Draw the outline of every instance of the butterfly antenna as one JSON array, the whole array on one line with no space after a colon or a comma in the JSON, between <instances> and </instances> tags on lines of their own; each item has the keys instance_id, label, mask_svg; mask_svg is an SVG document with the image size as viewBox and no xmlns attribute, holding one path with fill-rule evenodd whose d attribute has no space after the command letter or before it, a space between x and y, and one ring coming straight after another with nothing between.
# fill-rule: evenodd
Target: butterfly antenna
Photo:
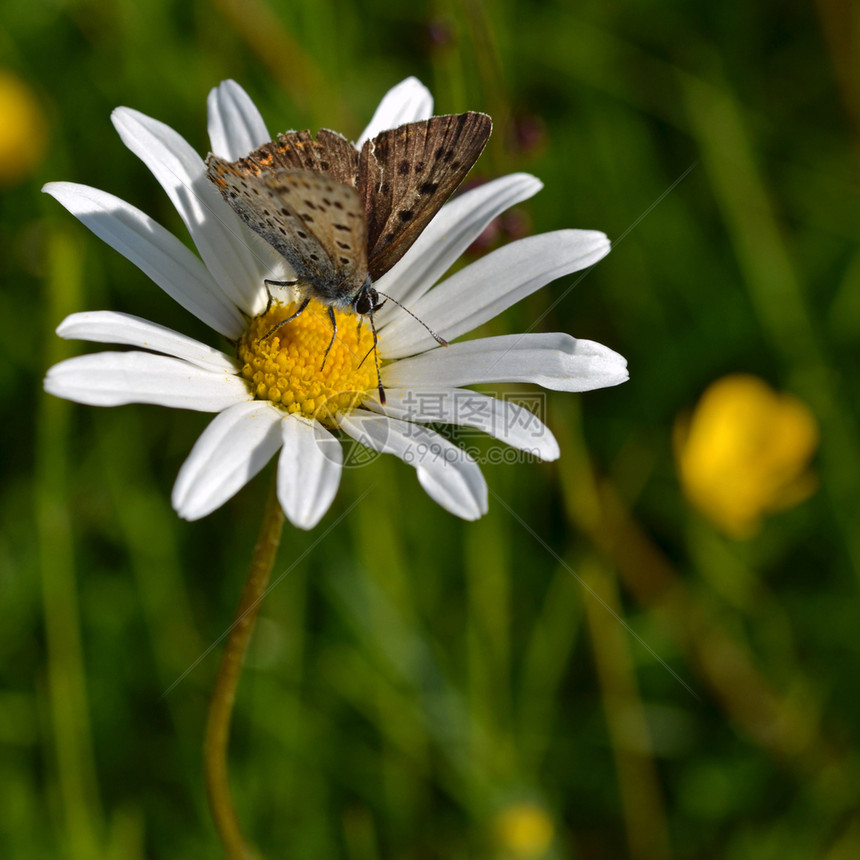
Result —
<instances>
[{"instance_id":1,"label":"butterfly antenna","mask_svg":"<svg viewBox=\"0 0 860 860\"><path fill-rule=\"evenodd\" d=\"M391 301L406 312L423 326L434 339L442 346L448 347L449 343L435 332L422 320L410 310L394 298L376 289L378 295L382 296L386 299Z\"/></svg>"}]
</instances>

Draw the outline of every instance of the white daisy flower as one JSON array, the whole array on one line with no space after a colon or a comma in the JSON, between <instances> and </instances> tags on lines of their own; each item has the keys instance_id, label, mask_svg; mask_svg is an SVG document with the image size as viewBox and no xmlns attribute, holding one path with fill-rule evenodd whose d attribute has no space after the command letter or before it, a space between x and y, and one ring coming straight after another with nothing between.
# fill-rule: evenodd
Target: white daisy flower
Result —
<instances>
[{"instance_id":1,"label":"white daisy flower","mask_svg":"<svg viewBox=\"0 0 860 860\"><path fill-rule=\"evenodd\" d=\"M387 403L380 405L374 363L364 360L373 338L362 317L338 312L339 334L322 369L322 358L332 334L326 308L314 305L271 337L260 337L293 312L295 304L270 301L263 279L284 280L290 275L286 262L243 224L207 178L204 161L180 135L162 123L129 108L117 108L111 118L124 143L151 169L184 220L200 257L143 212L104 191L68 182L49 183L44 188L94 233L133 262L172 298L236 346L236 357L138 317L107 311L72 314L57 327L61 337L138 347L132 351L96 353L66 360L49 369L44 388L54 395L95 406L147 403L216 413L181 468L171 498L178 515L191 521L209 514L238 492L279 451L277 494L288 520L306 530L317 524L334 500L344 463L338 430L376 451L394 454L413 466L424 490L449 512L471 521L487 511L487 487L476 460L421 422L458 424L477 428L548 461L560 455L550 430L515 404L463 389L479 383L511 381L535 383L549 389L577 392L619 384L627 379L626 360L603 345L562 334L523 334L475 339L441 348L427 331L397 307L389 304L377 315L378 348ZM374 286L401 302L448 342L462 336L551 281L597 263L609 250L609 239L597 231L563 230L521 239L491 253L435 285L494 217L542 189L539 179L515 173L481 185L449 201L400 260ZM209 94L208 121L212 153L229 160L240 158L271 139L259 112L238 84L227 80ZM431 117L433 104L428 89L411 77L386 94L357 145L384 130Z\"/></svg>"}]
</instances>

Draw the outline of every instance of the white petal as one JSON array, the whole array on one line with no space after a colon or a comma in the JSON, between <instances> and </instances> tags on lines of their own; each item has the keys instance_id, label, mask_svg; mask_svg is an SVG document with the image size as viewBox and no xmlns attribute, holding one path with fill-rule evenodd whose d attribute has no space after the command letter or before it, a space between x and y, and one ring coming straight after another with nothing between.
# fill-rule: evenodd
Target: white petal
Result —
<instances>
[{"instance_id":1,"label":"white petal","mask_svg":"<svg viewBox=\"0 0 860 860\"><path fill-rule=\"evenodd\" d=\"M182 359L206 370L236 374L241 370L240 362L215 349L165 327L132 315L108 311L80 312L69 316L55 329L58 336L68 339L80 339L94 342L127 344Z\"/></svg>"},{"instance_id":2,"label":"white petal","mask_svg":"<svg viewBox=\"0 0 860 860\"><path fill-rule=\"evenodd\" d=\"M67 359L49 369L44 382L45 390L59 397L90 405L113 406L134 403L146 403L205 412L218 412L238 402L252 399L244 380L230 373L207 371L181 360L153 354L134 352L104 352Z\"/></svg>"},{"instance_id":3,"label":"white petal","mask_svg":"<svg viewBox=\"0 0 860 860\"><path fill-rule=\"evenodd\" d=\"M610 251L609 239L598 231L563 230L525 238L501 247L455 274L411 305L410 310L439 335L450 340L472 330L554 279L591 266ZM381 352L387 358L398 358L419 353L436 345L431 335L406 314L402 314L387 327L381 340Z\"/></svg>"},{"instance_id":4,"label":"white petal","mask_svg":"<svg viewBox=\"0 0 860 860\"><path fill-rule=\"evenodd\" d=\"M319 423L297 416L289 415L282 423L282 434L283 446L278 465L277 490L279 500L288 519L298 528L311 529L318 523L330 506L337 492L342 468L343 455L341 443Z\"/></svg>"},{"instance_id":5,"label":"white petal","mask_svg":"<svg viewBox=\"0 0 860 860\"><path fill-rule=\"evenodd\" d=\"M217 87L211 90L207 99L208 115L208 128L212 152L225 160L232 161L245 156L271 139L261 114L243 88L233 80L225 80Z\"/></svg>"},{"instance_id":6,"label":"white petal","mask_svg":"<svg viewBox=\"0 0 860 860\"><path fill-rule=\"evenodd\" d=\"M519 172L483 184L456 197L444 205L412 246L395 266L375 283L376 287L409 307L428 290L481 234L488 224L501 213L536 194L543 186L539 179ZM380 311L378 317L380 328L397 316L400 309L390 303Z\"/></svg>"},{"instance_id":7,"label":"white petal","mask_svg":"<svg viewBox=\"0 0 860 860\"><path fill-rule=\"evenodd\" d=\"M365 446L380 452L394 454L416 469L419 482L431 498L451 513L467 520L476 520L487 511L487 485L476 462L467 453L436 433L420 425L396 420L359 410L340 416L340 426L351 436Z\"/></svg>"},{"instance_id":8,"label":"white petal","mask_svg":"<svg viewBox=\"0 0 860 860\"><path fill-rule=\"evenodd\" d=\"M212 278L201 261L173 235L135 207L104 191L70 182L50 182L42 189L55 198L97 236L132 262L178 303L216 331L228 337L237 337L245 329L245 321L235 306L212 289Z\"/></svg>"},{"instance_id":9,"label":"white petal","mask_svg":"<svg viewBox=\"0 0 860 860\"><path fill-rule=\"evenodd\" d=\"M433 390L387 388L384 408L374 400L367 401L369 407L391 417L410 421L451 424L478 429L514 447L527 452L544 461L552 461L559 457L559 446L549 428L532 412L517 403L463 389Z\"/></svg>"},{"instance_id":10,"label":"white petal","mask_svg":"<svg viewBox=\"0 0 860 860\"><path fill-rule=\"evenodd\" d=\"M401 360L383 368L382 376L385 387L422 388L435 389L502 381L535 383L549 389L576 392L612 386L627 381L626 360L613 350L592 341L577 339L562 333L543 333L539 334L518 334L478 339L435 349L420 356Z\"/></svg>"},{"instance_id":11,"label":"white petal","mask_svg":"<svg viewBox=\"0 0 860 860\"><path fill-rule=\"evenodd\" d=\"M256 401L235 405L216 416L200 436L180 470L172 494L172 506L183 519L196 520L214 511L234 495L264 467L281 445L280 425L284 414L269 404Z\"/></svg>"},{"instance_id":12,"label":"white petal","mask_svg":"<svg viewBox=\"0 0 860 860\"><path fill-rule=\"evenodd\" d=\"M433 98L428 89L415 77L409 77L388 91L377 108L369 124L355 145L360 150L365 141L388 129L393 129L405 124L431 118L433 110Z\"/></svg>"},{"instance_id":13,"label":"white petal","mask_svg":"<svg viewBox=\"0 0 860 860\"><path fill-rule=\"evenodd\" d=\"M186 225L193 241L219 289L228 300L249 313L256 310L262 288L259 279L260 267L269 262L252 258L239 218L223 200L214 185L206 178L204 162L189 144L176 132L167 125L129 108L116 108L112 114L112 120L125 145L144 162L167 193Z\"/></svg>"}]
</instances>

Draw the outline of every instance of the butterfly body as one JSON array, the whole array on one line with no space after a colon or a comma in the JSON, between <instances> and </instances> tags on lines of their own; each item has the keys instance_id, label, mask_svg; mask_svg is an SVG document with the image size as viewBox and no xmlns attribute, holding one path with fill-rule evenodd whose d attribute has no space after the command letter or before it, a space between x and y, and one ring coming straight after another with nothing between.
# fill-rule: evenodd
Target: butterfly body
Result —
<instances>
[{"instance_id":1,"label":"butterfly body","mask_svg":"<svg viewBox=\"0 0 860 860\"><path fill-rule=\"evenodd\" d=\"M244 222L285 258L292 268L302 291L326 305L347 307L369 278L366 251L366 227L358 193L355 189L326 175L303 170L279 168L257 175L239 170L236 166L210 156L209 174L228 202Z\"/></svg>"}]
</instances>

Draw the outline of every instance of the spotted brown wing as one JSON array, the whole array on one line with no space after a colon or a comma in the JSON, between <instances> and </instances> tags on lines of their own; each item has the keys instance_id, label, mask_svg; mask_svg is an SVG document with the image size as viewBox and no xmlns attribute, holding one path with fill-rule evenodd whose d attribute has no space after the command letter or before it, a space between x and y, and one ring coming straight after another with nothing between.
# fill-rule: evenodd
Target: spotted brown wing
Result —
<instances>
[{"instance_id":1,"label":"spotted brown wing","mask_svg":"<svg viewBox=\"0 0 860 860\"><path fill-rule=\"evenodd\" d=\"M300 283L311 295L326 304L345 303L358 291L367 276L366 229L360 197L352 186L336 181L328 175L302 170L276 169L255 174L239 167L241 161L230 163L211 154L207 159L207 176L219 189L226 201L247 225L280 253L292 266Z\"/></svg>"},{"instance_id":2,"label":"spotted brown wing","mask_svg":"<svg viewBox=\"0 0 860 860\"><path fill-rule=\"evenodd\" d=\"M235 162L239 169L256 174L277 169L303 170L327 174L339 182L355 186L358 172L358 153L353 145L341 135L335 132L323 129L318 132L315 140L307 130L286 132Z\"/></svg>"},{"instance_id":3,"label":"spotted brown wing","mask_svg":"<svg viewBox=\"0 0 860 860\"><path fill-rule=\"evenodd\" d=\"M363 200L367 223L369 271L374 280L390 269L403 255L466 176L479 157L491 133L492 125L490 117L482 113L469 112L464 114L436 117L383 132L365 143L360 154L358 188Z\"/></svg>"}]
</instances>

